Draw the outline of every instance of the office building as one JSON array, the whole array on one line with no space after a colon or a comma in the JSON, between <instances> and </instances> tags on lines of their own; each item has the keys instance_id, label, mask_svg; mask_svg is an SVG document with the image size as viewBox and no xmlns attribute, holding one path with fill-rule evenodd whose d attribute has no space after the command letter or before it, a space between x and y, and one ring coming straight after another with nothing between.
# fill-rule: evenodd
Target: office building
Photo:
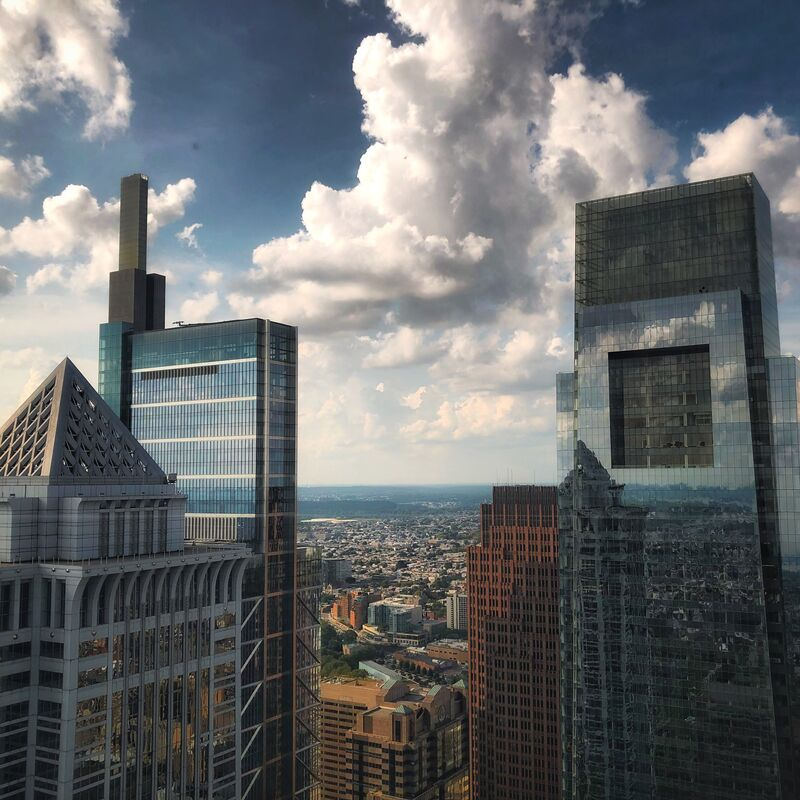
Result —
<instances>
[{"instance_id":1,"label":"office building","mask_svg":"<svg viewBox=\"0 0 800 800\"><path fill-rule=\"evenodd\" d=\"M321 635L320 620L322 556L320 547L301 543L297 548L296 571L296 603L295 608L296 630L295 693L295 750L296 796L309 800L319 800L321 788L320 783L321 756L319 740L320 712L320 665Z\"/></svg>"},{"instance_id":2,"label":"office building","mask_svg":"<svg viewBox=\"0 0 800 800\"><path fill-rule=\"evenodd\" d=\"M146 217L146 180L137 175L122 179L119 271L111 275L109 321L100 328L99 390L158 464L176 477L177 488L187 496L185 538L191 542L244 541L256 552L244 580L242 704L248 709L242 798L309 798L307 759L296 761L292 753L306 751L306 730L298 704L295 664L305 658L306 636L299 631L296 613L296 427L297 329L260 318L163 328L163 291L141 292L142 279L117 278L118 273L146 272L146 236L134 235L135 221Z\"/></svg>"},{"instance_id":3,"label":"office building","mask_svg":"<svg viewBox=\"0 0 800 800\"><path fill-rule=\"evenodd\" d=\"M447 628L453 630L466 631L468 622L468 598L466 593L460 592L450 592L445 599L446 609Z\"/></svg>"},{"instance_id":4,"label":"office building","mask_svg":"<svg viewBox=\"0 0 800 800\"><path fill-rule=\"evenodd\" d=\"M467 583L469 602L469 694L471 787L473 800L558 800L561 775L559 716L558 505L555 487L527 486L494 486L492 503L481 505L480 543L467 549Z\"/></svg>"},{"instance_id":5,"label":"office building","mask_svg":"<svg viewBox=\"0 0 800 800\"><path fill-rule=\"evenodd\" d=\"M322 720L323 800L469 800L468 749L466 697L460 689L438 686L428 690L411 687L388 672L386 676L378 674L374 679L349 679L322 683Z\"/></svg>"},{"instance_id":6,"label":"office building","mask_svg":"<svg viewBox=\"0 0 800 800\"><path fill-rule=\"evenodd\" d=\"M337 588L347 583L352 577L352 564L349 559L339 558L325 558L323 561L323 584Z\"/></svg>"},{"instance_id":7,"label":"office building","mask_svg":"<svg viewBox=\"0 0 800 800\"><path fill-rule=\"evenodd\" d=\"M416 631L422 620L422 607L418 605L411 605L386 599L371 603L368 607L368 623L371 627L391 633L407 633Z\"/></svg>"},{"instance_id":8,"label":"office building","mask_svg":"<svg viewBox=\"0 0 800 800\"><path fill-rule=\"evenodd\" d=\"M97 798L238 798L242 796L242 704L235 687L241 668L242 585L251 554L246 544L191 545L182 540L186 499L69 360L64 360L0 429L0 796L7 800L93 800Z\"/></svg>"},{"instance_id":9,"label":"office building","mask_svg":"<svg viewBox=\"0 0 800 800\"><path fill-rule=\"evenodd\" d=\"M561 555L563 775L565 798L749 800L799 797L797 743L800 721L797 704L798 628L800 621L798 361L781 356L768 200L752 174L579 203L576 214L575 372L558 378Z\"/></svg>"},{"instance_id":10,"label":"office building","mask_svg":"<svg viewBox=\"0 0 800 800\"><path fill-rule=\"evenodd\" d=\"M358 632L368 621L368 609L370 604L380 600L381 596L380 592L365 592L357 590L343 592L337 596L332 606L332 616L336 619L347 624Z\"/></svg>"},{"instance_id":11,"label":"office building","mask_svg":"<svg viewBox=\"0 0 800 800\"><path fill-rule=\"evenodd\" d=\"M451 639L442 639L428 644L425 649L426 653L432 657L437 659L454 661L460 664L468 664L468 644L465 640Z\"/></svg>"}]
</instances>

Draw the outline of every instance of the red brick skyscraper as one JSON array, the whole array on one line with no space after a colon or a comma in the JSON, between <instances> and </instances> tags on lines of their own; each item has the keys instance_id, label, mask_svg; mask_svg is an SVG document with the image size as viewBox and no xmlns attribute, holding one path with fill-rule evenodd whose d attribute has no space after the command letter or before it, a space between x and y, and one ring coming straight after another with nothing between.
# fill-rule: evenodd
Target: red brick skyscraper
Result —
<instances>
[{"instance_id":1,"label":"red brick skyscraper","mask_svg":"<svg viewBox=\"0 0 800 800\"><path fill-rule=\"evenodd\" d=\"M468 548L469 644L469 718L472 800L555 800L559 798L561 765L559 723L559 630L557 493L555 487L511 486L493 489L493 503L481 506L481 544Z\"/></svg>"}]
</instances>

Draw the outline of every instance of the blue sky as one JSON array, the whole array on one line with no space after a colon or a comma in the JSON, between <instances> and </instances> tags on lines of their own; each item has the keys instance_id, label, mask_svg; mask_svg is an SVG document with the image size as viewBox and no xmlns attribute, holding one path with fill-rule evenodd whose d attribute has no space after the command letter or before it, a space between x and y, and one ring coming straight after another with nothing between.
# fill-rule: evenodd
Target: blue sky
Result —
<instances>
[{"instance_id":1,"label":"blue sky","mask_svg":"<svg viewBox=\"0 0 800 800\"><path fill-rule=\"evenodd\" d=\"M796 2L775 0L768 6L749 0L563 2L558 14L544 15L533 0L361 0L272 0L268 2L137 2L49 5L43 1L0 11L0 24L11 33L0 53L0 415L10 414L22 391L67 353L94 379L96 375L96 325L103 320L106 272L114 266L115 203L120 175L143 170L152 180L150 268L168 272L169 320L265 315L300 325L303 344L300 478L307 483L439 482L554 479L553 374L569 367L573 204L579 199L727 172L755 169L773 200L785 350L800 350L796 278L800 254L800 94L796 48L800 14Z\"/></svg>"}]
</instances>

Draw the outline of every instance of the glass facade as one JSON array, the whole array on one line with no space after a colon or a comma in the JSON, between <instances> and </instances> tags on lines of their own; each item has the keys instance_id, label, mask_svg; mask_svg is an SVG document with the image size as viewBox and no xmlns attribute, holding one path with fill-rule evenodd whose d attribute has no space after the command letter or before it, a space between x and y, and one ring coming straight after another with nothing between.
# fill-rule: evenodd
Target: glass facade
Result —
<instances>
[{"instance_id":1,"label":"glass facade","mask_svg":"<svg viewBox=\"0 0 800 800\"><path fill-rule=\"evenodd\" d=\"M563 776L564 798L703 798L705 800L798 797L796 738L797 628L800 612L798 585L798 433L796 360L781 358L767 200L752 174L578 204L576 226L575 372L558 379L559 490Z\"/></svg>"},{"instance_id":2,"label":"glass facade","mask_svg":"<svg viewBox=\"0 0 800 800\"><path fill-rule=\"evenodd\" d=\"M258 554L244 580L242 639L242 789L244 798L307 796L315 776L303 763L295 763L296 709L295 652L303 647L295 617L297 329L258 318L127 334L113 341L107 324L101 333L111 344L101 355L101 391L113 396L119 390L121 415L142 444L167 473L175 473L178 490L187 495L186 538L193 540L231 540L247 542ZM118 379L114 366L116 360L129 365L129 373ZM312 703L304 696L301 702L305 716ZM303 759L313 762L315 756L304 746Z\"/></svg>"}]
</instances>

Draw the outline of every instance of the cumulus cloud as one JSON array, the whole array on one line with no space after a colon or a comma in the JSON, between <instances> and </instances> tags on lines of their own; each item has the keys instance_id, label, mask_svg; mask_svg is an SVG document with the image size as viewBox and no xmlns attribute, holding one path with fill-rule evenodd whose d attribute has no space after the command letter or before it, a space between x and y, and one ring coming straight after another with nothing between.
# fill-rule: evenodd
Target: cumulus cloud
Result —
<instances>
[{"instance_id":1,"label":"cumulus cloud","mask_svg":"<svg viewBox=\"0 0 800 800\"><path fill-rule=\"evenodd\" d=\"M18 165L11 159L0 155L0 195L18 198L26 198L34 186L49 176L50 172L45 165L43 157L39 155L28 155Z\"/></svg>"},{"instance_id":2,"label":"cumulus cloud","mask_svg":"<svg viewBox=\"0 0 800 800\"><path fill-rule=\"evenodd\" d=\"M424 332L408 327L402 327L395 331L377 334L374 338L365 337L361 340L370 347L370 352L363 358L362 365L367 368L378 367L399 367L428 361L433 357L434 349L428 345Z\"/></svg>"},{"instance_id":3,"label":"cumulus cloud","mask_svg":"<svg viewBox=\"0 0 800 800\"><path fill-rule=\"evenodd\" d=\"M692 162L683 170L686 178L693 181L746 172L754 172L771 200L776 255L800 259L800 135L791 129L789 124L769 107L757 115L743 114L722 129L698 134Z\"/></svg>"},{"instance_id":4,"label":"cumulus cloud","mask_svg":"<svg viewBox=\"0 0 800 800\"><path fill-rule=\"evenodd\" d=\"M199 250L199 246L196 235L196 231L203 227L202 223L194 223L185 227L176 234L176 238L189 248Z\"/></svg>"},{"instance_id":5,"label":"cumulus cloud","mask_svg":"<svg viewBox=\"0 0 800 800\"><path fill-rule=\"evenodd\" d=\"M89 3L78 0L60 0L56 4L45 0L27 0L0 4L0 88L0 114L8 115L35 108L39 102L65 95L77 96L86 107L88 115L83 134L88 139L102 138L127 128L132 110L131 83L127 69L114 52L119 39L127 33L127 23L114 0L94 0Z\"/></svg>"},{"instance_id":6,"label":"cumulus cloud","mask_svg":"<svg viewBox=\"0 0 800 800\"><path fill-rule=\"evenodd\" d=\"M381 393L385 392L385 386L384 382L379 382L375 387L375 391Z\"/></svg>"},{"instance_id":7,"label":"cumulus cloud","mask_svg":"<svg viewBox=\"0 0 800 800\"><path fill-rule=\"evenodd\" d=\"M419 409L422 404L424 395L427 390L427 386L421 386L415 391L401 398L400 401L401 405L413 410Z\"/></svg>"},{"instance_id":8,"label":"cumulus cloud","mask_svg":"<svg viewBox=\"0 0 800 800\"><path fill-rule=\"evenodd\" d=\"M538 404L540 412L545 407L545 414L536 414L530 406L525 406L521 398L510 395L486 395L471 393L454 401L444 401L438 408L435 418L431 420L420 419L402 428L401 433L411 440L434 441L445 441L492 436L501 433L505 434L523 431L531 435L534 431L550 428L553 422L547 417L553 413L552 405L545 402Z\"/></svg>"},{"instance_id":9,"label":"cumulus cloud","mask_svg":"<svg viewBox=\"0 0 800 800\"><path fill-rule=\"evenodd\" d=\"M551 4L497 0L388 0L396 23L415 38L395 46L384 33L365 38L353 61L354 80L364 102L363 130L372 141L361 158L356 185L340 191L315 182L302 201L303 228L292 236L269 240L255 249L249 279L237 288L231 303L239 310L271 316L290 307L295 320L311 335L346 328L412 338L409 329L460 324L465 319L489 324L509 305L527 313L548 303L552 272L570 272L571 210L576 199L604 191L627 191L666 181L675 160L674 143L647 118L644 95L630 90L616 74L593 79L580 64L552 78L549 69L570 31L588 22L593 5L584 3L584 13L557 13ZM382 363L377 354L366 365Z\"/></svg>"},{"instance_id":10,"label":"cumulus cloud","mask_svg":"<svg viewBox=\"0 0 800 800\"><path fill-rule=\"evenodd\" d=\"M39 290L51 284L69 284L79 291L88 288L105 284L109 272L116 267L118 254L119 200L115 199L100 203L85 185L68 185L60 194L45 198L42 204L42 215L38 218L27 217L10 229L0 228L0 254L22 255L37 259L48 259L49 263L35 271L27 280L28 291ZM160 193L151 189L149 196L148 234L153 237L159 229L183 216L187 204L193 199L196 186L192 178L184 178L174 184L170 184Z\"/></svg>"},{"instance_id":11,"label":"cumulus cloud","mask_svg":"<svg viewBox=\"0 0 800 800\"><path fill-rule=\"evenodd\" d=\"M211 316L220 304L220 299L217 291L212 291L207 293L195 295L187 299L181 304L180 311L181 318L187 322L191 322L195 323L208 321Z\"/></svg>"},{"instance_id":12,"label":"cumulus cloud","mask_svg":"<svg viewBox=\"0 0 800 800\"><path fill-rule=\"evenodd\" d=\"M206 270L200 275L200 279L203 284L210 287L215 287L220 285L224 276L222 271L210 269L211 270Z\"/></svg>"},{"instance_id":13,"label":"cumulus cloud","mask_svg":"<svg viewBox=\"0 0 800 800\"><path fill-rule=\"evenodd\" d=\"M0 265L0 297L10 294L16 286L17 276L14 272L7 267Z\"/></svg>"},{"instance_id":14,"label":"cumulus cloud","mask_svg":"<svg viewBox=\"0 0 800 800\"><path fill-rule=\"evenodd\" d=\"M603 3L543 3L532 0L386 0L396 25L407 35L396 42L383 33L365 38L355 53L352 75L363 102L362 130L368 138L353 186L338 190L315 181L302 200L302 227L294 235L267 240L253 251L253 267L226 298L236 315L258 314L299 324L304 340L337 341L339 346L325 350L325 368L317 360L303 373L301 391L311 407L325 408L325 416L305 418L314 431L305 458L318 458L335 425L339 452L365 431L365 414L374 414L394 437L394 457L402 443L467 441L474 437L505 435L518 442L519 431L551 428L554 371L569 367L570 308L572 295L574 202L594 196L640 189L670 181L676 162L675 142L647 116L647 98L614 74L593 76L578 62L563 74L553 74L556 60L578 49L579 37ZM357 374L358 368L393 371L392 393L375 391L375 376ZM350 390L342 404L324 385L322 378ZM397 398L417 417L397 435L403 412Z\"/></svg>"}]
</instances>

